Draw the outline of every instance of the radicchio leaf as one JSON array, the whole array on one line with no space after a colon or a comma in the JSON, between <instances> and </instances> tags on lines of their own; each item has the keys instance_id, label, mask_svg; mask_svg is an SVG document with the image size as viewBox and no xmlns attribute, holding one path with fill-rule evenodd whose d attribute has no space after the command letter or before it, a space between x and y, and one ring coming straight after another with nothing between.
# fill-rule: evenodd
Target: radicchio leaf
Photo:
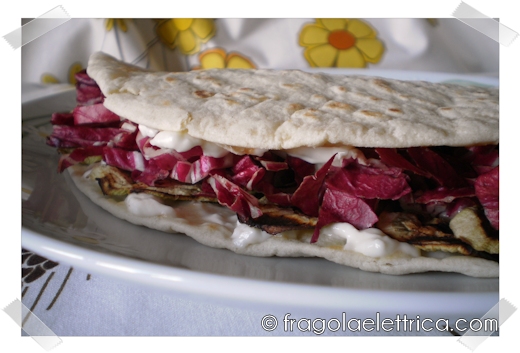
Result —
<instances>
[{"instance_id":1,"label":"radicchio leaf","mask_svg":"<svg viewBox=\"0 0 520 353\"><path fill-rule=\"evenodd\" d=\"M429 148L425 147L415 147L413 148L408 148L407 151L418 167L426 171L439 185L451 188L458 187L467 186L466 180L460 176L450 164L438 154Z\"/></svg>"},{"instance_id":2,"label":"radicchio leaf","mask_svg":"<svg viewBox=\"0 0 520 353\"><path fill-rule=\"evenodd\" d=\"M398 168L383 168L361 165L356 162L348 164L345 168L339 168L327 179L326 183L327 187L343 191L348 193L353 196L368 199L389 199L396 200L412 191L408 184L406 175L402 173L402 170Z\"/></svg>"},{"instance_id":3,"label":"radicchio leaf","mask_svg":"<svg viewBox=\"0 0 520 353\"><path fill-rule=\"evenodd\" d=\"M484 208L485 214L493 227L498 230L499 228L499 167L497 166L490 171L479 176L475 182L475 191L478 198Z\"/></svg>"},{"instance_id":4,"label":"radicchio leaf","mask_svg":"<svg viewBox=\"0 0 520 353\"><path fill-rule=\"evenodd\" d=\"M77 106L73 111L74 121L74 125L94 124L120 123L120 117L116 114L107 109L101 102L97 104L84 106Z\"/></svg>"},{"instance_id":5,"label":"radicchio leaf","mask_svg":"<svg viewBox=\"0 0 520 353\"><path fill-rule=\"evenodd\" d=\"M103 101L104 97L99 87L95 81L86 73L86 70L83 70L75 74L76 84L76 98L78 105L89 105L99 103Z\"/></svg>"},{"instance_id":6,"label":"radicchio leaf","mask_svg":"<svg viewBox=\"0 0 520 353\"><path fill-rule=\"evenodd\" d=\"M437 202L450 203L458 198L471 197L475 196L475 191L473 187L453 188L439 187L439 188L432 190L425 191L422 195L415 200L416 203L426 204L432 202Z\"/></svg>"},{"instance_id":7,"label":"radicchio leaf","mask_svg":"<svg viewBox=\"0 0 520 353\"><path fill-rule=\"evenodd\" d=\"M53 113L51 117L51 124L56 125L70 125L68 126L74 125L74 118L72 113Z\"/></svg>"},{"instance_id":8,"label":"radicchio leaf","mask_svg":"<svg viewBox=\"0 0 520 353\"><path fill-rule=\"evenodd\" d=\"M310 243L317 242L321 228L331 223L342 222L350 223L358 229L365 229L370 227L378 221L378 217L370 206L362 199L351 195L345 191L334 189L327 189L324 194L322 204L320 208L318 221Z\"/></svg>"},{"instance_id":9,"label":"radicchio leaf","mask_svg":"<svg viewBox=\"0 0 520 353\"><path fill-rule=\"evenodd\" d=\"M207 179L217 197L219 203L227 207L243 217L248 218L257 218L262 215L262 211L260 210L258 200L240 187L219 174L214 174Z\"/></svg>"},{"instance_id":10,"label":"radicchio leaf","mask_svg":"<svg viewBox=\"0 0 520 353\"><path fill-rule=\"evenodd\" d=\"M385 164L390 167L395 167L410 171L416 174L424 176L428 176L427 172L419 168L410 162L404 157L398 153L397 149L391 148L377 148L375 150L380 157L380 160Z\"/></svg>"},{"instance_id":11,"label":"radicchio leaf","mask_svg":"<svg viewBox=\"0 0 520 353\"><path fill-rule=\"evenodd\" d=\"M232 168L233 175L230 179L235 183L249 190L253 190L253 187L262 179L265 174L266 170L254 163L253 159L248 155L244 155L238 160Z\"/></svg>"},{"instance_id":12,"label":"radicchio leaf","mask_svg":"<svg viewBox=\"0 0 520 353\"><path fill-rule=\"evenodd\" d=\"M60 140L68 142L77 146L88 146L108 144L112 139L122 131L117 128L108 128L79 126L53 125L53 131L50 137L53 140Z\"/></svg>"},{"instance_id":13,"label":"radicchio leaf","mask_svg":"<svg viewBox=\"0 0 520 353\"><path fill-rule=\"evenodd\" d=\"M141 153L136 151L129 151L122 149L118 148L104 147L103 150L103 159L107 164L124 170L131 171L137 170L142 171L144 170L144 161L143 157Z\"/></svg>"},{"instance_id":14,"label":"radicchio leaf","mask_svg":"<svg viewBox=\"0 0 520 353\"><path fill-rule=\"evenodd\" d=\"M291 197L291 201L292 205L299 208L304 214L311 216L318 216L320 203L322 194L322 187L330 167L335 157L333 156L313 175L309 175L303 178L303 180L298 188Z\"/></svg>"}]
</instances>

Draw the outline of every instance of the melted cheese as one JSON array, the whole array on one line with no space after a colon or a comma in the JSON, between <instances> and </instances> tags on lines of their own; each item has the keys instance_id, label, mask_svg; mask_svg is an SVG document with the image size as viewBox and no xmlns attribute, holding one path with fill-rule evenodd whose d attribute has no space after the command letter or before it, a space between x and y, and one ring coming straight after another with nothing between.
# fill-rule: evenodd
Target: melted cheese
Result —
<instances>
[{"instance_id":1,"label":"melted cheese","mask_svg":"<svg viewBox=\"0 0 520 353\"><path fill-rule=\"evenodd\" d=\"M185 132L177 131L161 131L147 127L143 125L139 125L139 130L143 135L151 138L150 144L159 148L172 149L180 153L188 151L194 147L199 146L202 148L204 155L217 158L223 157L230 153L227 150L217 145L217 144L202 140L191 136Z\"/></svg>"},{"instance_id":2,"label":"melted cheese","mask_svg":"<svg viewBox=\"0 0 520 353\"><path fill-rule=\"evenodd\" d=\"M124 201L130 213L140 216L150 217L154 216L185 217L196 217L195 221L201 224L208 223L214 223L219 224L233 231L231 238L236 246L242 248L254 244L258 244L270 239L273 235L261 230L239 222L234 222L235 217L223 217L216 214L211 206L200 203L184 203L177 212L172 207L162 204L160 199L148 194L140 193L128 195ZM336 248L357 252L367 256L375 258L389 256L396 254L405 254L416 258L421 255L419 250L408 244L394 240L378 229L374 228L359 230L347 223L333 223L321 228L319 240L316 245L325 247ZM279 236L289 239L297 239L303 242L309 242L312 236L313 230L283 232Z\"/></svg>"},{"instance_id":3,"label":"melted cheese","mask_svg":"<svg viewBox=\"0 0 520 353\"><path fill-rule=\"evenodd\" d=\"M223 146L194 137L185 132L177 131L162 131L151 128L144 125L139 125L139 130L143 135L151 138L150 144L157 147L168 149L172 149L178 152L185 152L197 146L201 147L205 155L217 158L223 157L230 152L239 155L247 154L259 156L263 155L268 150L262 149L243 148L232 146ZM333 165L341 167L342 160L350 158L356 159L363 165L366 159L361 150L350 146L334 146L332 147L301 147L276 152L282 154L287 154L291 156L299 158L307 162L317 165L317 169L329 160L332 156L336 155Z\"/></svg>"},{"instance_id":4,"label":"melted cheese","mask_svg":"<svg viewBox=\"0 0 520 353\"><path fill-rule=\"evenodd\" d=\"M377 258L389 256L396 254L405 254L413 257L417 257L421 255L420 250L407 243L400 242L391 238L378 229L372 228L362 230L358 230L353 226L347 223L334 223L326 226L321 229L319 239L316 245L325 247L342 249L360 253L367 256ZM260 230L238 222L232 236L234 244L240 247L244 247L253 244L260 243L269 239L272 235ZM311 240L313 230L304 231L301 230L297 231L290 231L279 234L280 236L290 239L297 239L305 243Z\"/></svg>"},{"instance_id":5,"label":"melted cheese","mask_svg":"<svg viewBox=\"0 0 520 353\"><path fill-rule=\"evenodd\" d=\"M174 209L172 207L162 204L158 198L152 195L144 193L132 193L127 196L124 201L129 212L135 215L140 216L176 216Z\"/></svg>"},{"instance_id":6,"label":"melted cheese","mask_svg":"<svg viewBox=\"0 0 520 353\"><path fill-rule=\"evenodd\" d=\"M231 237L235 245L242 248L248 245L253 244L260 243L265 241L272 237L272 235L266 232L256 228L248 226L244 224L237 221L236 226Z\"/></svg>"},{"instance_id":7,"label":"melted cheese","mask_svg":"<svg viewBox=\"0 0 520 353\"><path fill-rule=\"evenodd\" d=\"M420 250L407 243L397 241L388 236L380 230L376 228L371 228L359 230L350 224L346 223L333 223L322 228L320 232L320 236L341 238L345 241L343 249L360 253L370 257L383 257L392 255L396 253L403 253L415 257L420 256Z\"/></svg>"},{"instance_id":8,"label":"melted cheese","mask_svg":"<svg viewBox=\"0 0 520 353\"><path fill-rule=\"evenodd\" d=\"M153 138L159 131L159 130L147 127L148 126L142 125L140 124L138 127L140 132L144 135L144 136Z\"/></svg>"},{"instance_id":9,"label":"melted cheese","mask_svg":"<svg viewBox=\"0 0 520 353\"><path fill-rule=\"evenodd\" d=\"M362 151L354 147L346 146L339 147L302 147L291 149L285 151L288 155L299 158L305 161L319 166L325 164L330 158L336 154L333 164L335 166L342 167L341 163L343 159L350 159L348 158L356 159L363 163L365 161L365 157L362 152Z\"/></svg>"}]
</instances>

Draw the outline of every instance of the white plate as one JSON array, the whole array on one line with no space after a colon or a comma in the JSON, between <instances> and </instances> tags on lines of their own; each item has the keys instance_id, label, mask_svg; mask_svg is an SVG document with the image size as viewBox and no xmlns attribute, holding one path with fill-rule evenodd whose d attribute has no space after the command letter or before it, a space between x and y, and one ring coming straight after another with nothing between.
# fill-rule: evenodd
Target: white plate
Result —
<instances>
[{"instance_id":1,"label":"white plate","mask_svg":"<svg viewBox=\"0 0 520 353\"><path fill-rule=\"evenodd\" d=\"M301 309L332 313L343 312L371 316L375 313L420 315L424 317L480 317L499 301L499 279L477 279L458 274L434 273L394 276L371 273L344 267L321 259L307 258L257 258L238 255L226 250L208 248L181 234L167 234L133 225L112 216L94 204L78 191L66 173L56 174L58 158L53 148L46 146L41 132L49 132L51 128L47 118L25 121L22 160L22 246L53 260L82 268L88 271L115 277L144 285L176 291L180 294L201 296L206 298L243 305ZM493 86L498 86L498 78L431 73L403 72L384 72L378 71L376 75L435 81L452 81ZM64 97L53 95L50 99L55 103ZM356 70L341 70L341 73L361 73Z\"/></svg>"}]
</instances>

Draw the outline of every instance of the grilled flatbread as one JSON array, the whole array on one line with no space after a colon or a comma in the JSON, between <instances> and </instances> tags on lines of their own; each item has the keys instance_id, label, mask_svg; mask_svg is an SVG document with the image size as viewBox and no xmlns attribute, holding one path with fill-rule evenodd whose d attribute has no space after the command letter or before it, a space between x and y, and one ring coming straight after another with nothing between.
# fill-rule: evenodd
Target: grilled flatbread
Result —
<instances>
[{"instance_id":1,"label":"grilled flatbread","mask_svg":"<svg viewBox=\"0 0 520 353\"><path fill-rule=\"evenodd\" d=\"M150 72L122 63L103 53L92 54L88 67L88 73L98 84L106 97L104 104L108 109L136 123L160 130L171 131L185 131L192 136L215 143L243 148L280 150L305 146L341 145L363 147L466 146L498 143L498 89L404 81L368 77L336 76L306 73L296 70L283 71L269 70L208 70L177 73Z\"/></svg>"}]
</instances>

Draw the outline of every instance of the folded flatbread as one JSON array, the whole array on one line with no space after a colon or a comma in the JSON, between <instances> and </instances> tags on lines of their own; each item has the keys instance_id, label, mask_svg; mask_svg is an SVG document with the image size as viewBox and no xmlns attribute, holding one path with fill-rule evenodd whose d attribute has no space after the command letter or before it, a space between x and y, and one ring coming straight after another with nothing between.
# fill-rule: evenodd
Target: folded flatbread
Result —
<instances>
[{"instance_id":1,"label":"folded flatbread","mask_svg":"<svg viewBox=\"0 0 520 353\"><path fill-rule=\"evenodd\" d=\"M163 231L184 233L203 244L255 256L314 256L369 271L396 274L436 271L457 272L476 277L498 277L498 89L423 82L410 82L362 76L338 76L308 73L295 70L207 70L173 73L148 71L121 62L103 53L94 53L90 59L87 71L77 74L78 107L71 113L53 114L54 130L47 142L61 151L60 170L68 169L78 188L107 211L130 222Z\"/></svg>"}]
</instances>

